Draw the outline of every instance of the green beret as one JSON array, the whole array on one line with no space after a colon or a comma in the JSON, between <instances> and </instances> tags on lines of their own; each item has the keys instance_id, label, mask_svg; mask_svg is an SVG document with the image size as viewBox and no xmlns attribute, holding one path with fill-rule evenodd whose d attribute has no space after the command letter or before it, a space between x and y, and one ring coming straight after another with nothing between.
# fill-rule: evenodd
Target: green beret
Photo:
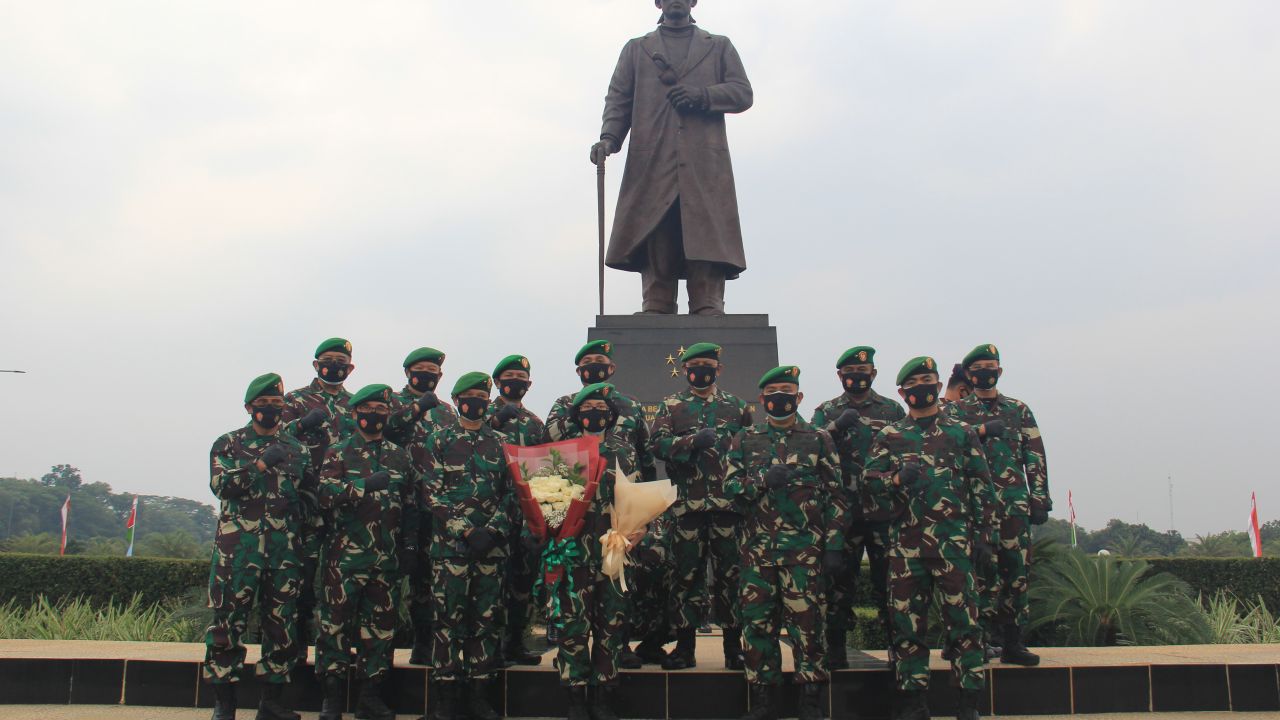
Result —
<instances>
[{"instance_id":1,"label":"green beret","mask_svg":"<svg viewBox=\"0 0 1280 720\"><path fill-rule=\"evenodd\" d=\"M796 366L789 365L777 367L765 373L760 379L758 387L762 389L767 385L775 383L791 383L799 385L800 369Z\"/></svg>"},{"instance_id":2,"label":"green beret","mask_svg":"<svg viewBox=\"0 0 1280 720\"><path fill-rule=\"evenodd\" d=\"M998 362L1000 358L999 352L996 346L992 344L983 344L976 347L967 354L963 360L963 364L966 369L975 362L982 360L994 360Z\"/></svg>"},{"instance_id":3,"label":"green beret","mask_svg":"<svg viewBox=\"0 0 1280 720\"><path fill-rule=\"evenodd\" d=\"M870 364L874 366L874 357L876 350L869 346L856 346L845 351L838 360L836 365L837 369L841 368L847 365L851 365Z\"/></svg>"},{"instance_id":4,"label":"green beret","mask_svg":"<svg viewBox=\"0 0 1280 720\"><path fill-rule=\"evenodd\" d=\"M391 399L392 390L388 385L382 384L371 384L365 386L351 396L348 402L348 407L355 408L366 402L373 401L377 401L389 403Z\"/></svg>"},{"instance_id":5,"label":"green beret","mask_svg":"<svg viewBox=\"0 0 1280 720\"><path fill-rule=\"evenodd\" d=\"M574 396L571 405L574 408L580 407L586 400L597 399L611 401L611 396L615 390L615 386L609 383L595 383L584 387Z\"/></svg>"},{"instance_id":6,"label":"green beret","mask_svg":"<svg viewBox=\"0 0 1280 720\"><path fill-rule=\"evenodd\" d=\"M611 358L612 354L613 344L608 340L601 339L588 342L580 348L575 357L575 365L580 364L584 355L601 354Z\"/></svg>"},{"instance_id":7,"label":"green beret","mask_svg":"<svg viewBox=\"0 0 1280 720\"><path fill-rule=\"evenodd\" d=\"M722 348L712 343L701 342L703 343L697 343L687 348L680 358L682 363L698 358L710 358L718 361L720 357Z\"/></svg>"},{"instance_id":8,"label":"green beret","mask_svg":"<svg viewBox=\"0 0 1280 720\"><path fill-rule=\"evenodd\" d=\"M442 351L429 347L421 347L408 354L403 363L403 368L408 368L417 363L426 361L439 365L443 365L446 355Z\"/></svg>"},{"instance_id":9,"label":"green beret","mask_svg":"<svg viewBox=\"0 0 1280 720\"><path fill-rule=\"evenodd\" d=\"M324 352L340 352L350 356L352 353L352 344L347 340L340 337L334 337L325 340L317 346L314 357L319 358Z\"/></svg>"},{"instance_id":10,"label":"green beret","mask_svg":"<svg viewBox=\"0 0 1280 720\"><path fill-rule=\"evenodd\" d=\"M284 396L283 381L277 373L268 373L259 376L252 380L247 389L244 402L248 404L257 398L263 396Z\"/></svg>"},{"instance_id":11,"label":"green beret","mask_svg":"<svg viewBox=\"0 0 1280 720\"><path fill-rule=\"evenodd\" d=\"M500 361L492 373L492 378L497 379L505 370L520 370L528 372L532 369L527 357L520 355L510 355Z\"/></svg>"},{"instance_id":12,"label":"green beret","mask_svg":"<svg viewBox=\"0 0 1280 720\"><path fill-rule=\"evenodd\" d=\"M903 365L897 376L896 384L900 386L911 376L919 374L931 373L938 374L937 364L932 357L925 356L921 356L912 359Z\"/></svg>"},{"instance_id":13,"label":"green beret","mask_svg":"<svg viewBox=\"0 0 1280 720\"><path fill-rule=\"evenodd\" d=\"M483 372L473 371L463 375L456 381L451 393L453 397L457 397L462 393L474 389L479 389L483 390L487 393L491 391L492 385L492 381L489 375Z\"/></svg>"}]
</instances>

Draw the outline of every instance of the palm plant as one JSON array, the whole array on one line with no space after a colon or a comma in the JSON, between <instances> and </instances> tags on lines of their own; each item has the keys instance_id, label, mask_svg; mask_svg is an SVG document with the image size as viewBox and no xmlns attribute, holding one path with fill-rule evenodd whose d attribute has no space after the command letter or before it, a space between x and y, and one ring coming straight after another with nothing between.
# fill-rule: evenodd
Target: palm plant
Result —
<instances>
[{"instance_id":1,"label":"palm plant","mask_svg":"<svg viewBox=\"0 0 1280 720\"><path fill-rule=\"evenodd\" d=\"M1203 612L1193 599L1187 584L1167 573L1148 574L1149 565L1143 560L1120 560L1110 557L1093 557L1070 551L1040 569L1032 589L1033 619L1030 628L1053 627L1067 644L1088 646L1128 644L1141 645L1196 644L1209 642L1212 638L1211 630Z\"/></svg>"},{"instance_id":2,"label":"palm plant","mask_svg":"<svg viewBox=\"0 0 1280 720\"><path fill-rule=\"evenodd\" d=\"M1116 536L1111 544L1110 548L1112 552L1118 555L1131 558L1138 557L1148 554L1149 550L1146 542L1135 532L1125 532Z\"/></svg>"},{"instance_id":3,"label":"palm plant","mask_svg":"<svg viewBox=\"0 0 1280 720\"><path fill-rule=\"evenodd\" d=\"M1186 551L1188 555L1196 557L1238 557L1245 554L1240 544L1232 534L1226 532L1202 536L1196 535L1194 541L1188 545Z\"/></svg>"},{"instance_id":4,"label":"palm plant","mask_svg":"<svg viewBox=\"0 0 1280 720\"><path fill-rule=\"evenodd\" d=\"M4 542L3 546L4 552L36 554L55 554L59 552L60 540L51 533L40 533L38 534L25 534L12 537Z\"/></svg>"}]
</instances>

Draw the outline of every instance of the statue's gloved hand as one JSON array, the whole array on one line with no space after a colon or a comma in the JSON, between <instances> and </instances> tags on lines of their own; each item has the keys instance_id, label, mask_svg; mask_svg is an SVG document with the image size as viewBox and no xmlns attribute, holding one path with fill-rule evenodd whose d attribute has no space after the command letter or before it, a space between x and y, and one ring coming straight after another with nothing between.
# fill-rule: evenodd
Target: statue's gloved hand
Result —
<instances>
[{"instance_id":1,"label":"statue's gloved hand","mask_svg":"<svg viewBox=\"0 0 1280 720\"><path fill-rule=\"evenodd\" d=\"M616 153L619 149L616 143L611 138L602 138L591 147L590 156L591 163L597 165L601 164L607 156Z\"/></svg>"},{"instance_id":2,"label":"statue's gloved hand","mask_svg":"<svg viewBox=\"0 0 1280 720\"><path fill-rule=\"evenodd\" d=\"M706 89L680 84L669 89L667 96L668 101L680 112L706 112L709 108L710 102L709 95Z\"/></svg>"}]
</instances>

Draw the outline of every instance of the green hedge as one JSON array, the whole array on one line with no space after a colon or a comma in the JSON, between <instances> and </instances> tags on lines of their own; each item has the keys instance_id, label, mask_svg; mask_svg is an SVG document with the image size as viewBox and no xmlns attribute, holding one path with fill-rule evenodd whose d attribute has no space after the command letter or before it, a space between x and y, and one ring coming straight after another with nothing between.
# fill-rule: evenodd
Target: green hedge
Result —
<instances>
[{"instance_id":1,"label":"green hedge","mask_svg":"<svg viewBox=\"0 0 1280 720\"><path fill-rule=\"evenodd\" d=\"M1256 601L1260 596L1272 612L1280 610L1280 558L1149 558L1148 562L1156 572L1168 572L1189 584L1193 590L1209 598L1221 591L1228 591L1241 600Z\"/></svg>"},{"instance_id":2,"label":"green hedge","mask_svg":"<svg viewBox=\"0 0 1280 720\"><path fill-rule=\"evenodd\" d=\"M140 594L144 606L176 598L184 594L191 588L208 586L209 561L170 559L32 555L0 553L0 604L15 600L21 603L29 602L39 595L45 595L53 604L65 599L81 597L95 604L106 604L114 601L126 601L136 594Z\"/></svg>"}]
</instances>

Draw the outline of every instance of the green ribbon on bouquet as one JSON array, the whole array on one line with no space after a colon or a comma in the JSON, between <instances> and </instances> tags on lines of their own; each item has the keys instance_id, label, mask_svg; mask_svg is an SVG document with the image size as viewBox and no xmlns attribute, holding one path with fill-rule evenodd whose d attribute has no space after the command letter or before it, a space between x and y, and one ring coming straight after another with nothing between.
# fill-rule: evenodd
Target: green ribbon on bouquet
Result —
<instances>
[{"instance_id":1,"label":"green ribbon on bouquet","mask_svg":"<svg viewBox=\"0 0 1280 720\"><path fill-rule=\"evenodd\" d=\"M561 576L548 589L548 623L553 624L558 629L563 629L563 613L560 596L558 591L561 583L567 578L569 595L573 594L575 589L572 570L583 556L583 551L577 538L565 538L551 541L543 551L540 570L533 589L535 597L540 587L544 586L546 576L558 570L562 571Z\"/></svg>"}]
</instances>

